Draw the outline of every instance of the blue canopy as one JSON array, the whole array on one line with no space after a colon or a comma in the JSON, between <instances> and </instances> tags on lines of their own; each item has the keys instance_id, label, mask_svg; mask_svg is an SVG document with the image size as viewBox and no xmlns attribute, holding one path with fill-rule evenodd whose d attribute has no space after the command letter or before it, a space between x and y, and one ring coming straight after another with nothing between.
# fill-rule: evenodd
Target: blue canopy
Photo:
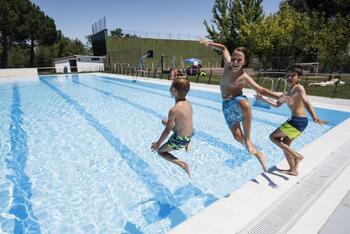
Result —
<instances>
[{"instance_id":1,"label":"blue canopy","mask_svg":"<svg viewBox=\"0 0 350 234\"><path fill-rule=\"evenodd\" d=\"M196 58L188 58L184 60L186 63L193 64L201 64L202 63L201 60L200 60Z\"/></svg>"}]
</instances>

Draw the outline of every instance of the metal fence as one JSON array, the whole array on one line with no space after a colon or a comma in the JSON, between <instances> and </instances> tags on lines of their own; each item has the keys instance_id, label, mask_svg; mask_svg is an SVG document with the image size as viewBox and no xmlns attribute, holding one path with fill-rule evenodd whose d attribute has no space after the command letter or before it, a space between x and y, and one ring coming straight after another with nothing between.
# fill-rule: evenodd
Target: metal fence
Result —
<instances>
[{"instance_id":1,"label":"metal fence","mask_svg":"<svg viewBox=\"0 0 350 234\"><path fill-rule=\"evenodd\" d=\"M198 39L203 38L207 37L205 35L195 34L189 34L173 32L157 32L149 31L131 30L123 30L122 33L123 33L123 37L137 37L141 38L160 39L179 40L200 40Z\"/></svg>"}]
</instances>

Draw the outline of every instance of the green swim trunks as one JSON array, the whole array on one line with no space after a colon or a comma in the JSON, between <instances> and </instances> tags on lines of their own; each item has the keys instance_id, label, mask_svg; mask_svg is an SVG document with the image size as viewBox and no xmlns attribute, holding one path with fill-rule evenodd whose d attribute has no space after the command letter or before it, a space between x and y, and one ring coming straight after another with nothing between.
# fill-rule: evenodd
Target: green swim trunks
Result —
<instances>
[{"instance_id":1,"label":"green swim trunks","mask_svg":"<svg viewBox=\"0 0 350 234\"><path fill-rule=\"evenodd\" d=\"M304 130L307 127L308 123L308 119L305 117L294 117L294 116L290 118L278 128L290 138L290 139L294 139L298 137Z\"/></svg>"},{"instance_id":2,"label":"green swim trunks","mask_svg":"<svg viewBox=\"0 0 350 234\"><path fill-rule=\"evenodd\" d=\"M190 143L191 139L191 137L185 136L180 136L175 133L169 138L169 139L167 143L168 146L173 149L176 150L183 148L184 148Z\"/></svg>"}]
</instances>

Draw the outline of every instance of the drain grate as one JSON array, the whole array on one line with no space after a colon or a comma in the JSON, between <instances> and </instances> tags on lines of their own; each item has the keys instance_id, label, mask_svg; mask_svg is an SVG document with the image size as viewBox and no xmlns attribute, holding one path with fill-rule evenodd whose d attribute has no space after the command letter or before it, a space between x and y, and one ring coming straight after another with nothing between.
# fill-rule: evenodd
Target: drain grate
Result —
<instances>
[{"instance_id":1,"label":"drain grate","mask_svg":"<svg viewBox=\"0 0 350 234\"><path fill-rule=\"evenodd\" d=\"M258 216L259 218L254 221L238 233L241 234L266 234L285 233L288 231L313 203L341 173L350 163L350 157L346 152L345 147L349 149L350 141L348 141L318 166L308 175L301 180L299 184L290 189L281 199Z\"/></svg>"}]
</instances>

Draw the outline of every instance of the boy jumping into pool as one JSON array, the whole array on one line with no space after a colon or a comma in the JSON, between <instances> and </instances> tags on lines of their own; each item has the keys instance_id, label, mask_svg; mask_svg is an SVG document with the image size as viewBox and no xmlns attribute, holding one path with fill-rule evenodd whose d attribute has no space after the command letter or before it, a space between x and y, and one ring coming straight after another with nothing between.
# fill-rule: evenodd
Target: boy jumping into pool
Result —
<instances>
[{"instance_id":1,"label":"boy jumping into pool","mask_svg":"<svg viewBox=\"0 0 350 234\"><path fill-rule=\"evenodd\" d=\"M270 135L270 140L283 150L285 156L290 168L288 170L276 169L280 172L294 176L298 176L298 164L304 157L300 154L289 147L295 138L296 139L304 130L307 126L308 122L305 111L305 107L307 109L315 123L321 124L326 123L326 121L320 120L317 116L307 96L304 88L299 82L301 78L302 74L302 70L301 66L296 66L292 68L291 74L287 77L288 88L286 92L281 95L291 98L287 104L291 112L291 116L289 119L273 132ZM271 106L278 107L282 105L282 103L278 101L273 101L265 98L258 94L257 93L256 97L261 100L271 105Z\"/></svg>"},{"instance_id":2,"label":"boy jumping into pool","mask_svg":"<svg viewBox=\"0 0 350 234\"><path fill-rule=\"evenodd\" d=\"M201 39L200 43L213 48L222 52L224 60L224 71L220 81L220 87L222 98L223 98L222 109L226 122L232 133L235 140L236 140L245 146L250 154L256 155L264 171L267 171L265 164L265 157L262 152L256 150L255 146L251 142L250 137L252 117L252 113L250 105L246 96L243 94L242 89L247 85L251 87L260 94L266 95L277 99L279 95L270 91L260 86L246 73L244 69L248 64L249 58L247 49L243 47L239 47L233 50L232 54L231 56L225 45ZM241 129L240 122L242 122L243 130Z\"/></svg>"},{"instance_id":3,"label":"boy jumping into pool","mask_svg":"<svg viewBox=\"0 0 350 234\"><path fill-rule=\"evenodd\" d=\"M192 113L193 113L191 104L186 98L187 93L190 89L190 84L188 80L183 78L176 78L172 83L170 90L171 95L175 98L175 105L170 109L168 114L168 118L161 121L165 126L165 128L157 142L153 142L151 146L152 152L157 152L160 156L169 161L179 166L190 176L190 173L188 164L180 160L170 153L170 151L178 150L182 148L186 148L186 151L190 143L193 131ZM167 142L161 145L165 140L169 134L173 129L173 133L174 132Z\"/></svg>"}]
</instances>

